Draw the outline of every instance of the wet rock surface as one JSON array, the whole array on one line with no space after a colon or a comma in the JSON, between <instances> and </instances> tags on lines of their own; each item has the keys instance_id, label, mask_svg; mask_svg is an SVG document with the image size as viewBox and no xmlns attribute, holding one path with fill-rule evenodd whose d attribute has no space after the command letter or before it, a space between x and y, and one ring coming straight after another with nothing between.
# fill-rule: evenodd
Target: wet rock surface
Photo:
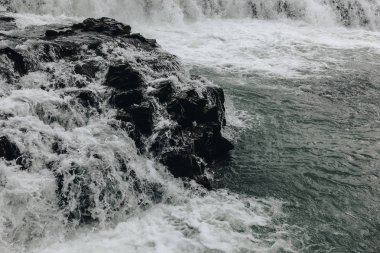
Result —
<instances>
[{"instance_id":1,"label":"wet rock surface","mask_svg":"<svg viewBox=\"0 0 380 253\"><path fill-rule=\"evenodd\" d=\"M8 161L15 160L19 158L20 158L21 154L19 149L18 149L17 145L12 142L5 136L1 136L0 139L0 158L3 158Z\"/></svg>"},{"instance_id":2,"label":"wet rock surface","mask_svg":"<svg viewBox=\"0 0 380 253\"><path fill-rule=\"evenodd\" d=\"M187 180L194 180L206 188L211 189L210 182L205 173L205 169L208 165L233 149L232 143L221 135L222 129L226 125L224 104L225 100L223 90L202 78L189 75L174 56L161 49L154 40L147 39L139 34L132 34L129 26L108 18L88 19L80 23L69 26L46 27L42 26L26 28L25 31L3 36L11 42L9 47L0 48L0 75L10 86L24 87L23 77L37 71L44 74L51 84L40 88L47 92L52 91L60 93L62 98L68 99L68 104L55 103L53 109L69 116L70 122L61 122L57 116L49 115L43 103L38 107L37 114L48 124L60 124L64 127L79 127L85 125L87 120L77 121L70 110L71 105L79 107L89 121L94 114L105 115L111 126L126 132L134 141L140 153L163 163L173 175ZM81 167L74 163L67 172L58 167L57 162L53 160L46 165L56 176L58 187L57 193L63 206L69 202L68 189L75 189L75 184L85 184L91 173L87 171L83 174ZM86 222L91 221L91 213L87 212L94 204L94 200L88 198L86 192L91 190L83 187L79 200L78 209L68 211L68 216ZM0 140L0 155L6 159L16 159L22 155L16 147L3 136ZM72 151L63 146L58 136L51 149L54 154L62 157ZM70 177L82 172L79 182L66 182ZM102 160L99 155L90 155L91 159Z\"/></svg>"}]
</instances>

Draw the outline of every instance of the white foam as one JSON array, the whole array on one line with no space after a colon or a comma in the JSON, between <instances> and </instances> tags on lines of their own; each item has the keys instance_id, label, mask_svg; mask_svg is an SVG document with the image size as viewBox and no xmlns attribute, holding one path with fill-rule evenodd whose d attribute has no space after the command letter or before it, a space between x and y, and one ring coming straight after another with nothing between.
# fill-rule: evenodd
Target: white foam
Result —
<instances>
[{"instance_id":1,"label":"white foam","mask_svg":"<svg viewBox=\"0 0 380 253\"><path fill-rule=\"evenodd\" d=\"M198 66L202 68L210 68L217 72L261 75L265 77L300 78L323 75L327 65L335 66L343 61L341 50L350 50L369 49L378 54L380 53L380 33L363 30L358 30L335 27L327 28L296 22L280 22L256 20L212 20L208 19L201 22L182 24L175 26L170 25L148 26L140 25L137 29L143 31L148 36L158 39L159 43L167 50L177 55L189 66ZM239 83L231 83L231 85L242 85ZM335 50L335 56L330 54Z\"/></svg>"},{"instance_id":2,"label":"white foam","mask_svg":"<svg viewBox=\"0 0 380 253\"><path fill-rule=\"evenodd\" d=\"M38 253L48 253L52 252L63 253L85 253L148 252L160 252L164 253L179 252L203 252L207 251L228 252L272 252L272 249L285 249L292 253L290 242L284 239L284 227L274 225L272 220L282 215L281 203L276 201L265 201L241 197L222 191L211 193L204 197L194 196L185 197L186 195L170 204L159 204L146 211L131 217L126 221L119 224L114 228L94 233L86 233L75 236L75 239L61 243L54 244L42 250L32 251ZM260 227L272 227L275 232L265 235L265 241L256 234L253 229Z\"/></svg>"}]
</instances>

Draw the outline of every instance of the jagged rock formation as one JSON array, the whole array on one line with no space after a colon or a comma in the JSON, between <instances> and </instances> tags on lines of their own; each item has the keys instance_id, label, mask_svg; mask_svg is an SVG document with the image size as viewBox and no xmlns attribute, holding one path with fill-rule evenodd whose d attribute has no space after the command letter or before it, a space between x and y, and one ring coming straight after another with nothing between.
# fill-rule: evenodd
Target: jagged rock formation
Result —
<instances>
[{"instance_id":1,"label":"jagged rock formation","mask_svg":"<svg viewBox=\"0 0 380 253\"><path fill-rule=\"evenodd\" d=\"M70 26L31 27L13 34L0 34L0 39L7 40L9 46L0 48L0 76L10 85L23 89L21 79L30 72L43 72L49 80L50 86L41 85L40 89L47 91L60 91L63 97L70 97L70 102L88 115L101 114L110 115L109 124L116 129L122 129L128 133L142 154L156 159L166 166L174 176L186 179L193 179L207 188L212 188L204 172L207 165L233 148L232 144L222 136L221 132L226 123L223 90L202 78L189 75L174 56L162 50L155 40L146 39L139 34L132 34L129 26L108 18L88 19L81 23ZM94 219L88 210L95 204L89 193L87 171L83 172L78 164L73 163L68 171L62 171L55 166L55 160L45 165L52 170L56 176L58 186L57 191L62 206L67 205L72 195L68 193L78 184L82 185L77 209L68 211L68 217L85 222ZM74 120L67 122L50 115L42 105L36 107L35 113L45 122L59 124L63 127L80 126L85 123ZM0 146L3 150L0 156L6 159L16 159L22 155L15 145L5 139L1 139ZM64 156L68 151L58 138L51 147L52 152ZM56 109L65 114L71 114L66 104L56 104ZM81 174L80 178L69 182L69 175ZM23 162L23 168L27 169L33 160ZM90 87L95 84L99 84L101 88L95 90ZM13 22L13 20L2 17L3 22ZM94 154L93 158L102 159L99 155ZM121 165L120 171L128 170ZM59 69L54 67L51 63L59 65ZM25 47L16 47L22 43Z\"/></svg>"}]
</instances>

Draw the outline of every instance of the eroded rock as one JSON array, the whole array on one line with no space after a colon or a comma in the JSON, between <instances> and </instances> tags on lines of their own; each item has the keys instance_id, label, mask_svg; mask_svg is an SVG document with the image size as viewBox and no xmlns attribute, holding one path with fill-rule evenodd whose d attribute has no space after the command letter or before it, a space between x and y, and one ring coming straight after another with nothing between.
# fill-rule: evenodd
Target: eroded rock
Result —
<instances>
[{"instance_id":1,"label":"eroded rock","mask_svg":"<svg viewBox=\"0 0 380 253\"><path fill-rule=\"evenodd\" d=\"M125 35L129 35L131 31L131 27L122 23L116 21L116 20L104 17L100 19L89 18L85 20L81 23L73 25L72 29L79 29L85 32L96 32L101 33L112 36Z\"/></svg>"},{"instance_id":2,"label":"eroded rock","mask_svg":"<svg viewBox=\"0 0 380 253\"><path fill-rule=\"evenodd\" d=\"M13 49L8 47L0 49L0 57L5 57L10 61L12 62L13 66L13 71L17 73L22 76L28 73L28 70L25 61L24 56L20 53ZM6 61L3 60L3 63L2 63L1 59L0 59L0 68L3 68L4 73L6 73L8 77L9 76L13 74L9 69L7 66L1 66L3 64L6 64Z\"/></svg>"},{"instance_id":3,"label":"eroded rock","mask_svg":"<svg viewBox=\"0 0 380 253\"><path fill-rule=\"evenodd\" d=\"M21 154L19 149L18 149L17 145L10 141L6 136L2 136L1 138L0 136L0 158L3 158L8 161L14 160L20 158Z\"/></svg>"},{"instance_id":4,"label":"eroded rock","mask_svg":"<svg viewBox=\"0 0 380 253\"><path fill-rule=\"evenodd\" d=\"M139 71L134 68L129 64L121 64L123 65L110 66L109 71L108 71L104 85L114 88L122 90L127 90L139 88L144 82L143 76L142 75Z\"/></svg>"},{"instance_id":5,"label":"eroded rock","mask_svg":"<svg viewBox=\"0 0 380 253\"><path fill-rule=\"evenodd\" d=\"M101 19L87 19L81 23L66 27L60 26L36 27L26 28L18 38L9 38L13 44L21 43L16 50L9 47L0 50L0 70L8 75L11 85L22 86L21 77L35 71L44 72L47 82L41 89L59 94L61 99L37 104L34 109L37 117L46 125L60 125L69 131L95 121L100 117L113 129L126 132L134 141L140 153L165 165L174 176L184 178L184 182L194 180L208 189L212 187L205 173L205 168L233 148L232 143L223 137L221 131L226 122L224 104L225 100L223 90L204 79L189 75L176 57L162 50L154 40L149 40L138 34L130 34L130 27L111 19ZM91 177L94 170L105 180L109 178L100 154L89 154L86 158L94 161L92 168L74 162L65 167L59 164L76 150L58 137L52 139L50 149L52 160L45 165L56 177L59 202L67 218L85 223L95 221L96 217L94 212L96 200L90 197L95 195L88 186L93 182ZM23 166L33 160L32 156L22 162L23 156L15 145L5 137L0 137L0 156L7 160L15 160ZM132 180L131 186L135 192L143 192L143 188L135 175L134 168L129 168L124 162L119 168L115 168L122 176L123 180ZM102 197L119 194L116 184L114 189L105 187L100 193ZM27 36L32 36L32 42L26 45L22 43ZM152 195L158 194L159 190L152 186ZM67 208L71 203L75 203L75 208ZM4 119L13 115L0 115ZM79 115L71 115L77 111ZM108 182L111 187L113 182ZM32 68L29 59L33 64Z\"/></svg>"}]
</instances>

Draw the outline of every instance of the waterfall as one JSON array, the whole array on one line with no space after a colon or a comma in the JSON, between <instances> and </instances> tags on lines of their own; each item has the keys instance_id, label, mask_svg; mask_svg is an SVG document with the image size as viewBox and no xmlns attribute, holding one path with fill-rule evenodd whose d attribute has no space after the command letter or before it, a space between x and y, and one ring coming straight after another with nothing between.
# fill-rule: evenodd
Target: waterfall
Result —
<instances>
[{"instance_id":1,"label":"waterfall","mask_svg":"<svg viewBox=\"0 0 380 253\"><path fill-rule=\"evenodd\" d=\"M21 12L31 12L41 14L63 15L76 16L107 16L116 18L125 21L140 21L181 22L184 20L198 20L206 18L248 18L271 19L286 19L299 20L314 24L339 24L349 26L364 26L372 29L376 29L380 27L380 0L374 0L256 0L93 0L39 0L33 1L29 0L1 0L0 3L9 10Z\"/></svg>"}]
</instances>

